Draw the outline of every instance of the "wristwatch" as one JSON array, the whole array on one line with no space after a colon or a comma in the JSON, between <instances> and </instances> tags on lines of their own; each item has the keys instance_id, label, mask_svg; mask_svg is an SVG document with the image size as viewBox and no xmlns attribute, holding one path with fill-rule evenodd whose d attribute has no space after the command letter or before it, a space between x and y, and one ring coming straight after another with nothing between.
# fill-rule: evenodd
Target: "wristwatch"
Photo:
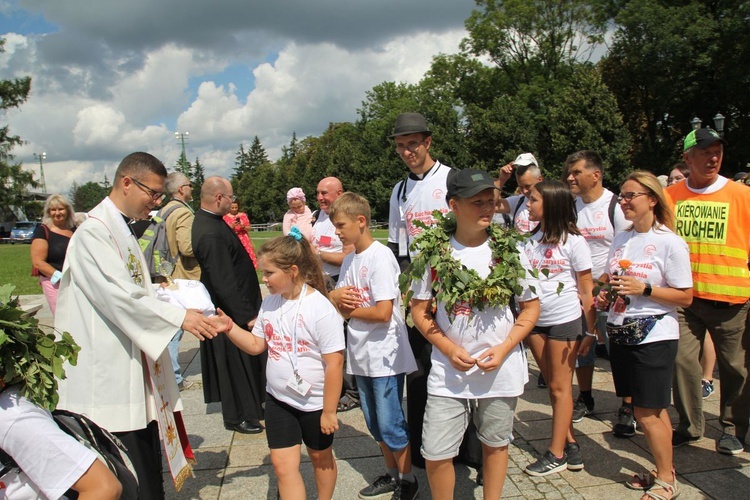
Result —
<instances>
[{"instance_id":1,"label":"wristwatch","mask_svg":"<svg viewBox=\"0 0 750 500\"><path fill-rule=\"evenodd\" d=\"M652 292L652 286L648 283L646 283L645 286L644 290L642 294L645 297L647 297L651 296Z\"/></svg>"}]
</instances>

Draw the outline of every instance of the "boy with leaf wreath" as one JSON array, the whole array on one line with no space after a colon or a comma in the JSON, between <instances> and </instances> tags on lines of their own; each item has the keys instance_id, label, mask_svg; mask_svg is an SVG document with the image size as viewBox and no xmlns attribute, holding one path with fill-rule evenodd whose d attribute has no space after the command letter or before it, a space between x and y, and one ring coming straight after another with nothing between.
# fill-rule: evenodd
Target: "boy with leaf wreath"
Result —
<instances>
[{"instance_id":1,"label":"boy with leaf wreath","mask_svg":"<svg viewBox=\"0 0 750 500\"><path fill-rule=\"evenodd\" d=\"M508 445L512 440L513 418L517 399L528 379L528 371L521 343L531 330L539 315L539 302L534 292L537 281L525 274L530 265L520 245L523 238L514 231L507 231L491 223L494 212L495 198L493 179L484 171L468 169L450 172L447 182L447 200L453 213L444 217L436 212L438 226L424 231L415 242L418 253L400 280L402 292L407 289L411 280L411 307L414 324L433 346L421 452L424 457L433 499L453 499L455 476L452 460L457 454L470 416L472 416L481 442L484 468L484 499L500 498L508 462ZM515 298L521 308L515 321L509 304ZM433 300L438 302L433 313Z\"/></svg>"}]
</instances>

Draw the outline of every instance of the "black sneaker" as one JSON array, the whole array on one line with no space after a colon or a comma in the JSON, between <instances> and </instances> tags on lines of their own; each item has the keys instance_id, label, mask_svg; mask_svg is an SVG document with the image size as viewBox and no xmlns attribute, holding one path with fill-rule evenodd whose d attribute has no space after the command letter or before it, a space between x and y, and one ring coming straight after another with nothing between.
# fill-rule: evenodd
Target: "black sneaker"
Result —
<instances>
[{"instance_id":1,"label":"black sneaker","mask_svg":"<svg viewBox=\"0 0 750 500\"><path fill-rule=\"evenodd\" d=\"M561 459L559 459L552 454L548 449L543 456L536 462L527 466L524 470L528 474L536 477L540 477L566 470L568 466L565 453Z\"/></svg>"},{"instance_id":2,"label":"black sneaker","mask_svg":"<svg viewBox=\"0 0 750 500\"><path fill-rule=\"evenodd\" d=\"M578 443L573 442L571 443L566 443L564 450L567 461L567 469L573 471L578 471L584 469L584 464L581 452Z\"/></svg>"},{"instance_id":3,"label":"black sneaker","mask_svg":"<svg viewBox=\"0 0 750 500\"><path fill-rule=\"evenodd\" d=\"M403 480L399 481L395 490L392 495L391 500L414 500L418 496L419 490L419 486L416 477L415 477L413 482Z\"/></svg>"},{"instance_id":4,"label":"black sneaker","mask_svg":"<svg viewBox=\"0 0 750 500\"><path fill-rule=\"evenodd\" d=\"M584 399L580 395L574 403L572 418L572 422L575 423L581 422L586 415L593 413L594 409L594 400L592 399L590 403L586 403Z\"/></svg>"},{"instance_id":5,"label":"black sneaker","mask_svg":"<svg viewBox=\"0 0 750 500\"><path fill-rule=\"evenodd\" d=\"M537 380L537 387L540 388L546 388L548 387L546 382L542 374L540 373Z\"/></svg>"},{"instance_id":6,"label":"black sneaker","mask_svg":"<svg viewBox=\"0 0 750 500\"><path fill-rule=\"evenodd\" d=\"M634 436L636 432L636 421L631 407L623 405L618 410L617 422L614 426L614 436L622 438L628 438Z\"/></svg>"},{"instance_id":7,"label":"black sneaker","mask_svg":"<svg viewBox=\"0 0 750 500\"><path fill-rule=\"evenodd\" d=\"M672 439L672 444L673 448L677 448L689 444L699 441L701 438L699 437L695 438L693 437L685 436L676 432L673 432Z\"/></svg>"},{"instance_id":8,"label":"black sneaker","mask_svg":"<svg viewBox=\"0 0 750 500\"><path fill-rule=\"evenodd\" d=\"M375 480L372 484L359 491L359 498L364 499L370 499L387 498L397 491L398 485L396 480L388 474L385 474L375 479Z\"/></svg>"}]
</instances>

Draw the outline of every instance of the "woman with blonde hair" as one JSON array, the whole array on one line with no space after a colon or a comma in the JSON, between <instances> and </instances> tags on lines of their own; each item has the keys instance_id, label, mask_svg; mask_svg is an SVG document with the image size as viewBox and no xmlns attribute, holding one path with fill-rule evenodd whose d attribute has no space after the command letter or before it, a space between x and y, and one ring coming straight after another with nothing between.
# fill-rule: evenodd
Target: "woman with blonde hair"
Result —
<instances>
[{"instance_id":1,"label":"woman with blonde hair","mask_svg":"<svg viewBox=\"0 0 750 500\"><path fill-rule=\"evenodd\" d=\"M39 277L39 281L46 299L54 317L56 309L57 296L59 288L59 281L62 277L62 270L69 241L75 228L75 214L71 204L62 194L54 194L48 197L44 205L42 223L36 229L32 237L32 241L30 250L32 266L32 274Z\"/></svg>"},{"instance_id":2,"label":"woman with blonde hair","mask_svg":"<svg viewBox=\"0 0 750 500\"><path fill-rule=\"evenodd\" d=\"M617 397L631 397L635 417L644 433L656 465L656 471L634 475L626 484L629 488L644 490L643 500L676 498L679 492L673 467L672 426L667 410L671 400L672 375L676 357L679 332L676 307L689 307L692 301L692 276L688 246L684 240L673 232L675 218L658 180L649 171L634 171L623 181L618 199L626 219L633 223L629 229L615 236L605 269L611 290L602 290L597 299L599 304L609 309L607 328L611 346L610 359Z\"/></svg>"}]
</instances>

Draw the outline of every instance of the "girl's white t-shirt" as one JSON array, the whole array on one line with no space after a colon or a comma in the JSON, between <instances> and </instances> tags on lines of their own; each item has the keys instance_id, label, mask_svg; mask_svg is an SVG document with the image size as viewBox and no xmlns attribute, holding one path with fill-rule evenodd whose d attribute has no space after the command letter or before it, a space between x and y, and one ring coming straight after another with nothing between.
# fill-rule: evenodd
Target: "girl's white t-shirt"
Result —
<instances>
[{"instance_id":1,"label":"girl's white t-shirt","mask_svg":"<svg viewBox=\"0 0 750 500\"><path fill-rule=\"evenodd\" d=\"M586 241L582 236L573 234L568 235L565 242L554 245L541 243L542 231L535 232L525 243L525 252L533 270L537 270L540 287L537 291L540 302L540 315L537 326L550 326L562 324L580 318L582 313L578 293L576 273L591 269L592 265L590 250ZM547 269L549 273L546 277L542 269ZM563 287L558 295L558 289L561 282Z\"/></svg>"},{"instance_id":2,"label":"girl's white t-shirt","mask_svg":"<svg viewBox=\"0 0 750 500\"><path fill-rule=\"evenodd\" d=\"M515 195L507 198L506 201L508 202L510 210L509 213L512 218L515 213L514 221L512 221L515 228L522 233L528 233L534 230L540 222L536 221L532 221L529 219L528 198L522 195ZM518 207L519 203L522 206Z\"/></svg>"},{"instance_id":3,"label":"girl's white t-shirt","mask_svg":"<svg viewBox=\"0 0 750 500\"><path fill-rule=\"evenodd\" d=\"M416 371L417 367L409 342L405 323L402 315L401 296L398 286L399 266L392 251L380 242L374 241L367 249L360 253L351 253L346 256L342 264L337 287L353 286L360 295L363 301L362 307L373 307L380 301L394 301L390 323L365 321L352 317L348 323L347 356L347 374L374 377L389 376Z\"/></svg>"},{"instance_id":4,"label":"girl's white t-shirt","mask_svg":"<svg viewBox=\"0 0 750 500\"><path fill-rule=\"evenodd\" d=\"M619 261L625 259L630 260L631 264L625 274L656 287L691 288L693 285L689 250L686 242L667 228L652 229L645 233L639 233L633 230L620 233L615 238L608 258L606 272L611 275L615 273L622 274ZM641 317L666 314L664 318L657 322L642 344L665 340L679 340L679 328L676 313L676 306L663 305L641 295L629 296L630 300L625 312L625 317Z\"/></svg>"},{"instance_id":5,"label":"girl's white t-shirt","mask_svg":"<svg viewBox=\"0 0 750 500\"><path fill-rule=\"evenodd\" d=\"M315 411L323 408L323 395L325 372L325 366L322 355L343 351L345 347L343 320L331 302L315 289L301 300L287 300L280 294L269 295L263 301L252 334L265 339L268 345L268 359L266 368L267 390L274 398L300 410L307 411ZM306 395L301 395L287 386L294 375L294 355L292 351L293 339L296 335L297 364L299 375L312 386ZM293 326L297 317L297 328Z\"/></svg>"},{"instance_id":6,"label":"girl's white t-shirt","mask_svg":"<svg viewBox=\"0 0 750 500\"><path fill-rule=\"evenodd\" d=\"M497 370L486 372L475 365L465 373L455 369L447 358L438 349L432 348L432 366L428 380L428 394L447 397L475 399L497 397L515 397L521 395L528 376L527 362L524 351L519 343L509 354ZM510 307L491 308L487 307L482 311L472 309L465 303L455 304L450 318L446 312L444 303L439 303L434 317L437 325L454 344L462 346L471 357L477 358L486 350L503 342L515 323ZM468 268L476 271L483 279L491 273L492 251L487 241L478 247L464 247L452 237L450 241L452 248L452 256ZM423 278L412 283L413 298L420 300L432 300L431 269L427 268ZM529 286L539 287L538 281L530 276L519 280L523 291L521 296L515 296L518 303L536 299ZM522 246L518 247L521 266L526 270L530 267Z\"/></svg>"}]
</instances>

